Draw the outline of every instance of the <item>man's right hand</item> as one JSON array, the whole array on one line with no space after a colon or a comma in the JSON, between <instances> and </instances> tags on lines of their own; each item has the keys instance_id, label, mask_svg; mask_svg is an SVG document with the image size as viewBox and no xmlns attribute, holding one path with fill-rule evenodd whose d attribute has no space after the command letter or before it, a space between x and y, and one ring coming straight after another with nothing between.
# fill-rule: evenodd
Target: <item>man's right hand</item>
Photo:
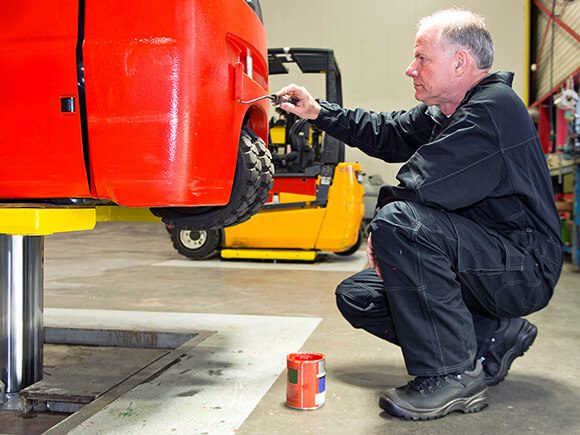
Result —
<instances>
[{"instance_id":1,"label":"man's right hand","mask_svg":"<svg viewBox=\"0 0 580 435\"><path fill-rule=\"evenodd\" d=\"M318 103L307 90L306 88L293 84L291 84L276 92L277 97L293 97L296 101L295 105L289 102L285 102L280 105L281 109L289 113L295 114L301 118L313 120L317 118L320 112L321 108Z\"/></svg>"}]
</instances>

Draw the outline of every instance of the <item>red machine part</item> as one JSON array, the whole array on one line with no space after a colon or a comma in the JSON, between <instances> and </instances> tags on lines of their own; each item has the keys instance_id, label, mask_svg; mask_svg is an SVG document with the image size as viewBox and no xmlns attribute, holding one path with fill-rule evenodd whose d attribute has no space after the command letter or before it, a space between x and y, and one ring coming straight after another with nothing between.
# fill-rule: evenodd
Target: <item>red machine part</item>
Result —
<instances>
[{"instance_id":1,"label":"red machine part","mask_svg":"<svg viewBox=\"0 0 580 435\"><path fill-rule=\"evenodd\" d=\"M262 86L255 94L266 93L267 55L265 32L256 15L243 1L216 1L196 0L167 2L117 1L112 0L87 3L85 39L85 71L90 152L95 196L127 205L143 206L202 205L223 205L229 201L237 154L237 145L246 108L234 101L234 65L245 62L248 52L252 57L254 82L260 81ZM265 120L267 111L266 102L263 106ZM257 132L266 138L267 132Z\"/></svg>"},{"instance_id":2,"label":"red machine part","mask_svg":"<svg viewBox=\"0 0 580 435\"><path fill-rule=\"evenodd\" d=\"M61 113L60 102L61 97L72 97L78 102L75 48L77 43L78 2L65 2L58 0L47 0L42 2L10 0L3 4L0 31L0 168L0 198L39 198L86 197L90 195L83 153L79 112Z\"/></svg>"},{"instance_id":3,"label":"red machine part","mask_svg":"<svg viewBox=\"0 0 580 435\"><path fill-rule=\"evenodd\" d=\"M275 194L286 193L309 195L316 196L317 190L317 177L285 177L281 175L274 178L274 185L270 192L268 202L271 202Z\"/></svg>"},{"instance_id":4,"label":"red machine part","mask_svg":"<svg viewBox=\"0 0 580 435\"><path fill-rule=\"evenodd\" d=\"M94 2L54 0L39 3L31 1L11 2L4 9L4 23L0 33L2 52L0 80L9 92L4 92L0 108L2 167L0 174L0 198L33 198L88 197L110 200L125 206L189 206L226 204L230 197L242 124L248 110L251 125L258 135L267 140L267 101L248 108L235 101L236 89L247 99L267 93L267 51L264 27L250 7L242 0L196 0L156 2L102 0ZM84 145L81 136L80 102L77 87L77 29L83 35L82 58L86 99L86 140ZM60 113L60 98L64 96L74 97L77 109L74 113ZM236 74L236 65L242 65L242 71ZM83 144L87 160L83 159Z\"/></svg>"}]
</instances>

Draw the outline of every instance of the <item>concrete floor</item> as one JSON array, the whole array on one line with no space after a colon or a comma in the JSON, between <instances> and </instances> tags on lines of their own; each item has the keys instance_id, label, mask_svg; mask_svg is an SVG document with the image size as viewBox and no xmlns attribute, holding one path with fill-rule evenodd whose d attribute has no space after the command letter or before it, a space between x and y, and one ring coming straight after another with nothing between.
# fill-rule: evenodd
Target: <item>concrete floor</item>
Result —
<instances>
[{"instance_id":1,"label":"concrete floor","mask_svg":"<svg viewBox=\"0 0 580 435\"><path fill-rule=\"evenodd\" d=\"M433 434L524 433L565 434L580 433L580 377L576 374L580 367L580 330L577 326L580 308L580 274L574 274L568 264L561 278L554 299L547 309L529 317L539 328L539 336L531 349L514 363L506 381L490 389L491 406L479 413L466 415L457 413L431 422L409 422L391 418L381 413L376 401L381 390L405 383L408 379L399 349L348 325L336 310L333 293L336 284L361 266L360 255L346 262L330 257L330 263L337 264L336 269L314 265L295 270L285 269L273 264L265 268L232 268L230 263L216 263L214 267L199 267L178 261L160 266L164 262L183 259L172 247L165 229L159 224L106 223L89 232L62 234L47 237L45 243L45 307L77 309L256 315L322 319L300 350L325 353L327 360L327 405L315 411L297 411L285 407L286 376L284 371L285 353L264 353L262 357L278 363L280 375L240 427L229 431L244 434L336 433L375 434L398 434L414 432ZM93 433L131 433L121 428L102 431L93 427ZM229 433L222 430L201 430L182 433ZM165 429L158 433L175 433L169 420ZM228 397L223 397L223 407L227 408ZM189 409L190 413L203 412L198 409Z\"/></svg>"}]
</instances>

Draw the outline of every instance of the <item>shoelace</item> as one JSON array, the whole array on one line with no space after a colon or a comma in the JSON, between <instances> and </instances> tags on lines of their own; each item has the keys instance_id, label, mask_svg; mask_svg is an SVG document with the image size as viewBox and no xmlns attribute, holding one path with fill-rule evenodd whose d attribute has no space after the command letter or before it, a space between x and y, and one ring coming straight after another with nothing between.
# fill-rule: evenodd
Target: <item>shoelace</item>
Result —
<instances>
[{"instance_id":1,"label":"shoelace","mask_svg":"<svg viewBox=\"0 0 580 435\"><path fill-rule=\"evenodd\" d=\"M425 394L426 391L430 392L442 387L443 383L450 382L450 377L447 375L443 376L418 377L408 382L409 386L417 391L421 394Z\"/></svg>"}]
</instances>

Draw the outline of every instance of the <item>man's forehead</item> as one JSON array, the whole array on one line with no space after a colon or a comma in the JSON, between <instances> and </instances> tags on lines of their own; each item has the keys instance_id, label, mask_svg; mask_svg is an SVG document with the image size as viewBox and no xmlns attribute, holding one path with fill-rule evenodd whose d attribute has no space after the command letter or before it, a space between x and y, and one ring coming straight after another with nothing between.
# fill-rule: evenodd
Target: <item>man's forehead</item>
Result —
<instances>
[{"instance_id":1,"label":"man's forehead","mask_svg":"<svg viewBox=\"0 0 580 435\"><path fill-rule=\"evenodd\" d=\"M419 29L416 35L414 45L414 49L428 49L437 47L440 43L440 29L431 27L424 29Z\"/></svg>"}]
</instances>

